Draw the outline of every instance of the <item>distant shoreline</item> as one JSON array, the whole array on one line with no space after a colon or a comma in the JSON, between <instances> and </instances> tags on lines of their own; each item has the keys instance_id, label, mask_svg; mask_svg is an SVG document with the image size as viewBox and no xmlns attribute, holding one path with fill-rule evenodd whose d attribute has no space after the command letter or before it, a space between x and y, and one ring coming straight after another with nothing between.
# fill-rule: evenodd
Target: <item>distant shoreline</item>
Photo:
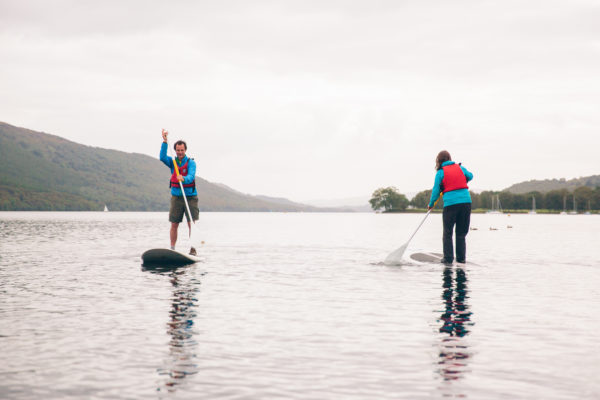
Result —
<instances>
[{"instance_id":1,"label":"distant shoreline","mask_svg":"<svg viewBox=\"0 0 600 400\"><path fill-rule=\"evenodd\" d=\"M401 213L425 213L428 211L425 209L409 209L401 211L384 211L379 213L386 214L390 213L394 214ZM553 215L560 215L563 211L540 209L536 210L536 214ZM504 210L499 214L529 214L530 210ZM489 209L473 209L471 214L485 214L489 212ZM589 210L590 215L596 215L600 214L599 210ZM585 211L574 214L569 214L572 212L567 210L567 215L586 215ZM442 213L442 209L434 209L431 213Z\"/></svg>"},{"instance_id":2,"label":"distant shoreline","mask_svg":"<svg viewBox=\"0 0 600 400\"><path fill-rule=\"evenodd\" d=\"M300 214L325 214L329 213L336 214L340 214L344 213L351 214L423 214L428 211L425 209L413 209L401 211L254 211L238 210L234 211L230 210L226 211L217 210L203 211L199 213L265 213ZM0 210L0 213L90 213L107 214L128 213L168 213L168 211L136 210L121 210L106 212L99 210ZM504 210L497 215L525 214L529 214L529 210ZM535 215L560 215L563 211L537 210ZM566 215L595 215L600 215L600 211L592 210L587 214L586 211L574 214L570 211L566 211ZM483 209L474 209L471 214L486 214L491 210ZM443 209L435 209L430 213L435 214L441 214Z\"/></svg>"}]
</instances>

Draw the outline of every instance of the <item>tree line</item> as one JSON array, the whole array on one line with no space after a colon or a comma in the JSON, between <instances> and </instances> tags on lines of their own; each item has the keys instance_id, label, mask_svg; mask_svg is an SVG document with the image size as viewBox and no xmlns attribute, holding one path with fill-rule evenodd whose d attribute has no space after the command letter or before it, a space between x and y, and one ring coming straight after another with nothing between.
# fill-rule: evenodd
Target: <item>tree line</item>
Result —
<instances>
[{"instance_id":1,"label":"tree line","mask_svg":"<svg viewBox=\"0 0 600 400\"><path fill-rule=\"evenodd\" d=\"M102 203L84 198L84 197L68 193L48 191L46 192L36 192L17 187L8 187L0 185L0 211L88 211L92 210L101 211L104 206Z\"/></svg>"},{"instance_id":2,"label":"tree line","mask_svg":"<svg viewBox=\"0 0 600 400\"><path fill-rule=\"evenodd\" d=\"M591 188L586 186L582 186L570 191L566 189L554 190L543 193L535 191L523 194L517 194L506 191L484 191L480 193L470 192L472 201L472 209L479 209L486 210L492 208L493 199L499 199L502 208L506 211L521 211L532 210L534 200L537 210L546 210L550 212L571 211L575 208L579 212L600 210L600 187ZM405 211L409 208L426 209L430 201L431 190L425 190L418 193L410 200L403 194L399 193L396 187L384 187L374 191L369 201L373 210L388 212ZM443 200L442 197L435 208L439 209L443 208Z\"/></svg>"}]
</instances>

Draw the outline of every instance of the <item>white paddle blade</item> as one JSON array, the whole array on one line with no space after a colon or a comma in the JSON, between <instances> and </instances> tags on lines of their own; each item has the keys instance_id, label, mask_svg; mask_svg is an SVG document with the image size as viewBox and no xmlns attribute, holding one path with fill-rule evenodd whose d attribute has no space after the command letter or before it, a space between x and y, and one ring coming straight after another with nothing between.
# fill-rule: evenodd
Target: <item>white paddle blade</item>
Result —
<instances>
[{"instance_id":1,"label":"white paddle blade","mask_svg":"<svg viewBox=\"0 0 600 400\"><path fill-rule=\"evenodd\" d=\"M386 265L400 265L402 260L403 255L407 247L407 243L395 250L387 256L383 263Z\"/></svg>"}]
</instances>

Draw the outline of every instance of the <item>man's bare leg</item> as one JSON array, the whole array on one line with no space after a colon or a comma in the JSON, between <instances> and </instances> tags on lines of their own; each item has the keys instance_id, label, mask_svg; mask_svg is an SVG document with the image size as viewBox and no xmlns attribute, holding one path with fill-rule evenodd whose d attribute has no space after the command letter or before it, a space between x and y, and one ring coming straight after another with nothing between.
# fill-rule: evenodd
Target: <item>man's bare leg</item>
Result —
<instances>
[{"instance_id":1,"label":"man's bare leg","mask_svg":"<svg viewBox=\"0 0 600 400\"><path fill-rule=\"evenodd\" d=\"M173 250L175 247L175 246L178 236L178 229L179 223L171 223L170 235L171 247Z\"/></svg>"}]
</instances>

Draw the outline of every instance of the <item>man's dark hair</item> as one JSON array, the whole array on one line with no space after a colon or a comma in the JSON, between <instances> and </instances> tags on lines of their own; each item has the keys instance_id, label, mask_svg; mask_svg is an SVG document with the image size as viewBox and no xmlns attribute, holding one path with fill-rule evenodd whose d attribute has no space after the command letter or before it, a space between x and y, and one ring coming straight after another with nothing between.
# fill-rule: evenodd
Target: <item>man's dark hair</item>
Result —
<instances>
[{"instance_id":1,"label":"man's dark hair","mask_svg":"<svg viewBox=\"0 0 600 400\"><path fill-rule=\"evenodd\" d=\"M187 146L186 142L182 140L177 140L179 141L175 142L173 149L176 150L176 146L179 145L183 144L185 149L186 150L187 150Z\"/></svg>"}]
</instances>

